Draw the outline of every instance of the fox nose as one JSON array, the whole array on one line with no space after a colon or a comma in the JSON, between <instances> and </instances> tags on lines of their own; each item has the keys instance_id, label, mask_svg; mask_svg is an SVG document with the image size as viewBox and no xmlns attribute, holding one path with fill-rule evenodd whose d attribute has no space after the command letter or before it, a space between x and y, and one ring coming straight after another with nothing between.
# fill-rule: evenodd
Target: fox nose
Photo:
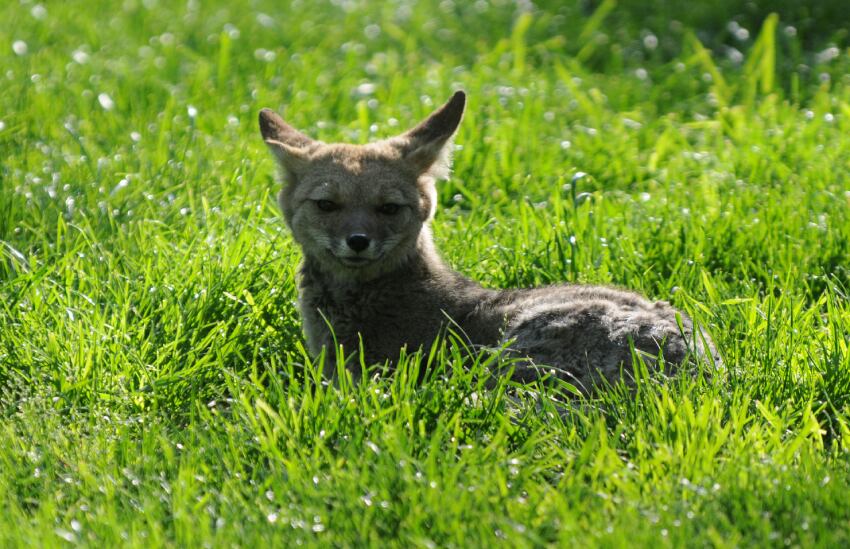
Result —
<instances>
[{"instance_id":1,"label":"fox nose","mask_svg":"<svg viewBox=\"0 0 850 549\"><path fill-rule=\"evenodd\" d=\"M363 234L356 233L348 236L346 241L348 246L353 250L358 253L364 251L368 247L370 243L370 238Z\"/></svg>"}]
</instances>

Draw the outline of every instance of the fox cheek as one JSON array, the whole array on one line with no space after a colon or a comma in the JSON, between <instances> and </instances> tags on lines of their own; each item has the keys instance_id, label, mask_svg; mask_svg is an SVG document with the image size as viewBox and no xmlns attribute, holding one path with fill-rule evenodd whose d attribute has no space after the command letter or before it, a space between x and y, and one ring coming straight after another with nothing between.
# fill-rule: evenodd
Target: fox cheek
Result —
<instances>
[{"instance_id":1,"label":"fox cheek","mask_svg":"<svg viewBox=\"0 0 850 549\"><path fill-rule=\"evenodd\" d=\"M318 253L319 249L324 247L322 243L328 241L328 236L324 233L324 228L302 210L295 209L288 223L293 239L298 243L306 255L311 255Z\"/></svg>"},{"instance_id":2,"label":"fox cheek","mask_svg":"<svg viewBox=\"0 0 850 549\"><path fill-rule=\"evenodd\" d=\"M288 188L284 188L277 194L277 200L285 221L291 228L292 225L293 210L291 204L291 199L290 195L291 193Z\"/></svg>"}]
</instances>

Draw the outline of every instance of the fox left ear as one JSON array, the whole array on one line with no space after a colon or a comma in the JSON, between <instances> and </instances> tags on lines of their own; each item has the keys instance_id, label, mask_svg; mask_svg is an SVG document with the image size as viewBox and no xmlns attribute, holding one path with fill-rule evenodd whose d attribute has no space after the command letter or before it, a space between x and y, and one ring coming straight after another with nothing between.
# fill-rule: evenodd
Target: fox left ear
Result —
<instances>
[{"instance_id":1,"label":"fox left ear","mask_svg":"<svg viewBox=\"0 0 850 549\"><path fill-rule=\"evenodd\" d=\"M262 136L265 140L271 140L283 143L291 147L299 148L303 148L313 143L312 139L297 130L285 122L277 113L270 109L264 107L259 114L259 125Z\"/></svg>"},{"instance_id":2,"label":"fox left ear","mask_svg":"<svg viewBox=\"0 0 850 549\"><path fill-rule=\"evenodd\" d=\"M451 140L459 125L463 115L467 95L462 91L457 91L449 101L414 128L391 141L400 149L403 157L418 173L430 175L435 178L444 178L449 175L451 164Z\"/></svg>"},{"instance_id":3,"label":"fox left ear","mask_svg":"<svg viewBox=\"0 0 850 549\"><path fill-rule=\"evenodd\" d=\"M307 164L309 157L306 149L315 142L288 124L276 113L270 109L262 109L259 114L259 124L261 133L266 144L275 155L281 165L291 174L299 174Z\"/></svg>"}]
</instances>

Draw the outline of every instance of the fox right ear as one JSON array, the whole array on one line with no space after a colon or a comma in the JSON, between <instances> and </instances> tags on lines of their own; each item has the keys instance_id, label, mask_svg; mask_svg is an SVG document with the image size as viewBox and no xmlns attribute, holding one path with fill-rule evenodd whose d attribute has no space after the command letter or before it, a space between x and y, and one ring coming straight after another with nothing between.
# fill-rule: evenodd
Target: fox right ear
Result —
<instances>
[{"instance_id":1,"label":"fox right ear","mask_svg":"<svg viewBox=\"0 0 850 549\"><path fill-rule=\"evenodd\" d=\"M435 178L442 178L447 177L450 170L451 160L451 141L459 125L463 115L467 95L462 91L457 91L448 102L438 109L413 129L392 140L400 148L403 158L415 169L421 174L428 174Z\"/></svg>"},{"instance_id":2,"label":"fox right ear","mask_svg":"<svg viewBox=\"0 0 850 549\"><path fill-rule=\"evenodd\" d=\"M305 167L308 161L308 154L307 149L314 141L289 125L276 113L270 109L262 109L259 114L259 122L260 130L266 144L278 160L282 167L291 173L297 174Z\"/></svg>"}]
</instances>

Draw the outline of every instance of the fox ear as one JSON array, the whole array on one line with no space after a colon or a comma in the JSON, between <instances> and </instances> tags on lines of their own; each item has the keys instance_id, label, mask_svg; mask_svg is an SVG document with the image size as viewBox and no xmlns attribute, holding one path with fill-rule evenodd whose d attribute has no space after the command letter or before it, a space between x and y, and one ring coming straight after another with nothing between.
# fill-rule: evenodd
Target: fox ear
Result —
<instances>
[{"instance_id":1,"label":"fox ear","mask_svg":"<svg viewBox=\"0 0 850 549\"><path fill-rule=\"evenodd\" d=\"M417 126L393 140L401 152L404 159L420 174L426 174L436 178L443 178L448 176L451 164L451 140L461 121L465 106L466 96L463 91L457 91L448 102L434 112Z\"/></svg>"},{"instance_id":2,"label":"fox ear","mask_svg":"<svg viewBox=\"0 0 850 549\"><path fill-rule=\"evenodd\" d=\"M296 174L303 170L309 160L307 149L314 141L289 125L276 113L270 109L262 109L259 114L259 127L265 143L276 157L283 168L292 173Z\"/></svg>"},{"instance_id":3,"label":"fox ear","mask_svg":"<svg viewBox=\"0 0 850 549\"><path fill-rule=\"evenodd\" d=\"M259 122L260 130L264 140L273 140L297 148L303 148L313 143L313 140L286 123L277 113L270 109L264 107L259 114Z\"/></svg>"}]
</instances>

